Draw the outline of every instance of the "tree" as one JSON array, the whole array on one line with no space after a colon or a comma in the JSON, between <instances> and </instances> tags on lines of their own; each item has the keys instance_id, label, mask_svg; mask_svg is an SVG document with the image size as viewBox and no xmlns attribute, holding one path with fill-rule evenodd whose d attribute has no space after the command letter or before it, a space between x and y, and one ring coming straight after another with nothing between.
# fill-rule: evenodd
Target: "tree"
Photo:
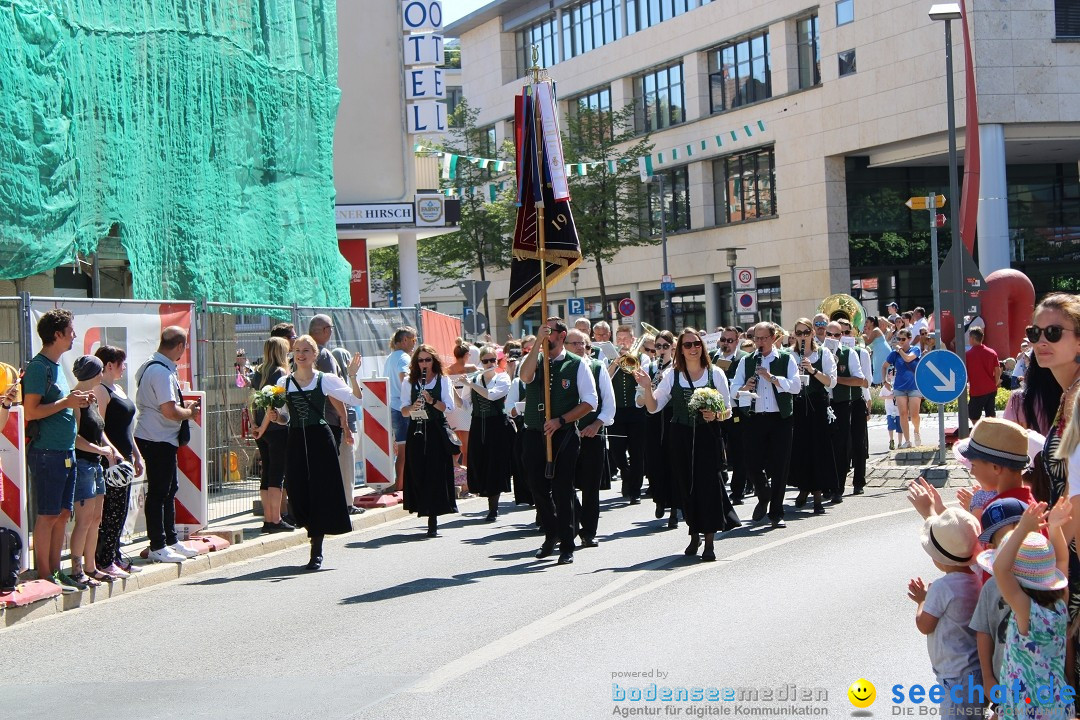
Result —
<instances>
[{"instance_id":1,"label":"tree","mask_svg":"<svg viewBox=\"0 0 1080 720\"><path fill-rule=\"evenodd\" d=\"M618 111L596 110L583 105L571 108L563 137L564 153L568 163L600 163L588 166L587 174L571 180L571 204L584 258L592 259L595 265L605 321L612 321L607 299L604 265L613 261L620 250L626 247L658 244L661 239L641 230L647 202L638 171L638 158L649 154L653 150L648 135L640 136L633 128L634 110L631 104Z\"/></svg>"},{"instance_id":2,"label":"tree","mask_svg":"<svg viewBox=\"0 0 1080 720\"><path fill-rule=\"evenodd\" d=\"M385 294L391 298L396 298L400 290L399 247L395 244L384 247L369 250L368 257L368 268L371 291Z\"/></svg>"},{"instance_id":3,"label":"tree","mask_svg":"<svg viewBox=\"0 0 1080 720\"><path fill-rule=\"evenodd\" d=\"M425 275L438 280L458 280L478 271L481 280L485 280L489 271L503 269L509 266L514 210L512 198L513 186L512 174L506 173L507 189L492 202L490 192L491 183L500 181L489 168L483 168L460 157L455 178L443 180L443 189L461 188L461 213L458 231L431 238L420 243L421 266ZM476 121L478 113L463 99L453 113L454 125L440 150L460 156L496 159L500 155L507 157L506 151L500 152L487 128L478 128ZM483 298L485 314L490 317L488 298Z\"/></svg>"}]
</instances>

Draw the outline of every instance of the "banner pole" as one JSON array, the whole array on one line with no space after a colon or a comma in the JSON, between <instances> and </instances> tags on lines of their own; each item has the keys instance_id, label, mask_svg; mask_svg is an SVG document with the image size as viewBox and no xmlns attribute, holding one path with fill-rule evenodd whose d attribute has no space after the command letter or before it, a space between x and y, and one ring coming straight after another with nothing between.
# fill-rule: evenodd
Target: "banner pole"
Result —
<instances>
[{"instance_id":1,"label":"banner pole","mask_svg":"<svg viewBox=\"0 0 1080 720\"><path fill-rule=\"evenodd\" d=\"M540 183L540 200L535 202L537 223L538 252L540 260L540 288L541 322L545 324L548 310L546 280L545 227L545 208L543 200L543 168L542 147L540 141L540 112L535 91L533 97L533 118L534 130L533 139L538 170L538 179ZM551 420L550 353L550 345L546 337L542 341L542 350L544 355L543 372L544 406L545 423ZM550 479L554 477L553 447L552 436L545 431L546 453L545 478Z\"/></svg>"}]
</instances>

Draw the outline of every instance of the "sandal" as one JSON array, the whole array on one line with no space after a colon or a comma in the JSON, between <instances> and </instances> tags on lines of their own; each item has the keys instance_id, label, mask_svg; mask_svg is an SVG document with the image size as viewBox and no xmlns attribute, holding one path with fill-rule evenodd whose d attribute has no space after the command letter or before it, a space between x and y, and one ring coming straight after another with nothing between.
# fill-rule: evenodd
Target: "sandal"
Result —
<instances>
[{"instance_id":1,"label":"sandal","mask_svg":"<svg viewBox=\"0 0 1080 720\"><path fill-rule=\"evenodd\" d=\"M75 582L83 584L90 587L98 587L103 583L95 578L90 576L84 572L72 578Z\"/></svg>"},{"instance_id":2,"label":"sandal","mask_svg":"<svg viewBox=\"0 0 1080 720\"><path fill-rule=\"evenodd\" d=\"M111 582L117 578L99 569L95 569L93 573L89 575L89 577L100 582Z\"/></svg>"}]
</instances>

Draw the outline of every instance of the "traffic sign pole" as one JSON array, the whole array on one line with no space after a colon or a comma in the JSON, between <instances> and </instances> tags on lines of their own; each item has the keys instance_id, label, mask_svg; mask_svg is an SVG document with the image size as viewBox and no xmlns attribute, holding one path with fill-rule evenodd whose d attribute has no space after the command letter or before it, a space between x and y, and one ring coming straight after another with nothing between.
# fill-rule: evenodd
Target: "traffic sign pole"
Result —
<instances>
[{"instance_id":1,"label":"traffic sign pole","mask_svg":"<svg viewBox=\"0 0 1080 720\"><path fill-rule=\"evenodd\" d=\"M930 232L932 279L935 306L934 311L936 316L935 329L935 349L942 349L942 334L943 322L942 299L938 258L938 243L937 202L932 202L928 208L930 219ZM944 404L938 403L938 434L939 438L938 457L938 465L945 465L945 417ZM933 196L927 200L937 200Z\"/></svg>"},{"instance_id":2,"label":"traffic sign pole","mask_svg":"<svg viewBox=\"0 0 1080 720\"><path fill-rule=\"evenodd\" d=\"M943 349L933 351L921 358L916 368L915 377L917 389L924 398L939 405L939 444L938 465L945 464L944 404L966 395L967 373L963 360L955 353Z\"/></svg>"}]
</instances>

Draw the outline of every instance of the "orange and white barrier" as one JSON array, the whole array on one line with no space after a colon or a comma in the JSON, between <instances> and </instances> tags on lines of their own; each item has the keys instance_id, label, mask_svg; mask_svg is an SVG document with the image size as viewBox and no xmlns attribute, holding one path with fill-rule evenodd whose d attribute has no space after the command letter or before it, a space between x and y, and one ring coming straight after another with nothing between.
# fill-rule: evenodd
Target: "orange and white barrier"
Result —
<instances>
[{"instance_id":1,"label":"orange and white barrier","mask_svg":"<svg viewBox=\"0 0 1080 720\"><path fill-rule=\"evenodd\" d=\"M206 461L205 392L185 391L181 394L185 401L196 399L200 401L200 411L191 422L191 439L189 444L178 449L177 464L177 475L178 489L174 499L175 517L175 525L178 535L184 539L206 527L208 523L208 490Z\"/></svg>"},{"instance_id":2,"label":"orange and white barrier","mask_svg":"<svg viewBox=\"0 0 1080 720\"><path fill-rule=\"evenodd\" d=\"M379 489L390 486L394 482L396 475L393 453L393 434L389 403L389 378L371 378L358 381L363 391L361 432L362 436L361 444L364 458L364 472L367 485Z\"/></svg>"},{"instance_id":3,"label":"orange and white barrier","mask_svg":"<svg viewBox=\"0 0 1080 720\"><path fill-rule=\"evenodd\" d=\"M7 423L0 430L0 482L3 486L0 503L0 526L6 527L20 534L23 546L21 571L28 570L30 549L28 532L27 485L27 471L25 457L25 438L22 406L15 406L10 411Z\"/></svg>"}]
</instances>

